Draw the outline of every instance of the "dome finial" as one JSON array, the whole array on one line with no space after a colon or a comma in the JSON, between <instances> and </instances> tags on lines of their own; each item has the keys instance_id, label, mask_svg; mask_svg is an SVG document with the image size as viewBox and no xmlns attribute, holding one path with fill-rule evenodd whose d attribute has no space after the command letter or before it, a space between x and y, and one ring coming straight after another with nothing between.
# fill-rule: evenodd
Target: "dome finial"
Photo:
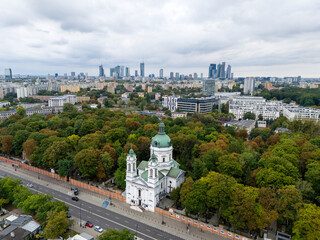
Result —
<instances>
[{"instance_id":1,"label":"dome finial","mask_svg":"<svg viewBox=\"0 0 320 240\"><path fill-rule=\"evenodd\" d=\"M165 124L162 122L160 122L159 125L159 130L158 134L162 135L165 134Z\"/></svg>"}]
</instances>

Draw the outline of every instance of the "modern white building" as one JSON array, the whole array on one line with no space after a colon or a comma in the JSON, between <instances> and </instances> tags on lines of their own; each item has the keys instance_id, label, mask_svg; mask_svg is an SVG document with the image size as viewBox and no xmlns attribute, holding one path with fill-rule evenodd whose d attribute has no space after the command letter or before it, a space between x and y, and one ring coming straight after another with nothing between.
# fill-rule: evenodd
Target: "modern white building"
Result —
<instances>
[{"instance_id":1,"label":"modern white building","mask_svg":"<svg viewBox=\"0 0 320 240\"><path fill-rule=\"evenodd\" d=\"M77 100L77 96L73 95L63 95L65 96L61 96L49 99L48 101L48 105L49 107L62 106L65 104L63 103L68 103L75 104Z\"/></svg>"},{"instance_id":2,"label":"modern white building","mask_svg":"<svg viewBox=\"0 0 320 240\"><path fill-rule=\"evenodd\" d=\"M289 119L289 120L302 119L312 119L319 120L320 110L320 109L311 108L303 107L298 106L290 104L287 104L283 109L283 115Z\"/></svg>"},{"instance_id":3,"label":"modern white building","mask_svg":"<svg viewBox=\"0 0 320 240\"><path fill-rule=\"evenodd\" d=\"M177 109L177 102L180 97L181 96L172 96L164 95L162 98L162 107L167 108L172 112L175 112Z\"/></svg>"},{"instance_id":4,"label":"modern white building","mask_svg":"<svg viewBox=\"0 0 320 240\"><path fill-rule=\"evenodd\" d=\"M126 179L126 202L130 204L140 206L146 209L146 210L154 212L155 208L161 199L170 194L173 188L179 187L185 180L185 171L179 169L179 164L172 157L172 153L173 149L171 139L165 132L165 125L162 123L159 124L159 132L152 140L150 148L151 158L147 161L142 161L137 168L137 159L134 152L131 148L126 160L127 164Z\"/></svg>"}]
</instances>

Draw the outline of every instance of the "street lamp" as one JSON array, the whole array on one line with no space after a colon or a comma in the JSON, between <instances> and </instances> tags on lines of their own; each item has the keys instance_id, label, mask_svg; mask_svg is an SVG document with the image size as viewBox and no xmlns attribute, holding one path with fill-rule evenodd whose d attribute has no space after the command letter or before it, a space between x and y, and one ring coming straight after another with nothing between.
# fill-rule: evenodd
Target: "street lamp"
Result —
<instances>
[{"instance_id":1,"label":"street lamp","mask_svg":"<svg viewBox=\"0 0 320 240\"><path fill-rule=\"evenodd\" d=\"M80 200L80 209L79 207L80 213L80 228L82 226L81 223L81 204L82 204Z\"/></svg>"},{"instance_id":2,"label":"street lamp","mask_svg":"<svg viewBox=\"0 0 320 240\"><path fill-rule=\"evenodd\" d=\"M165 224L164 219L164 215L162 213L162 225L164 225Z\"/></svg>"}]
</instances>

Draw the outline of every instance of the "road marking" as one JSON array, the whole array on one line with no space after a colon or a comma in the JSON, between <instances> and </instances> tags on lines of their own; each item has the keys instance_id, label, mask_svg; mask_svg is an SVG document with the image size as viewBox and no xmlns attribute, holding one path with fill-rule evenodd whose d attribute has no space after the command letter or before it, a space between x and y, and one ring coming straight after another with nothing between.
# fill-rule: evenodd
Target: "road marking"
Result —
<instances>
[{"instance_id":1,"label":"road marking","mask_svg":"<svg viewBox=\"0 0 320 240\"><path fill-rule=\"evenodd\" d=\"M129 223L126 219L124 222Z\"/></svg>"},{"instance_id":2,"label":"road marking","mask_svg":"<svg viewBox=\"0 0 320 240\"><path fill-rule=\"evenodd\" d=\"M151 231L148 229L144 229L149 232Z\"/></svg>"},{"instance_id":3,"label":"road marking","mask_svg":"<svg viewBox=\"0 0 320 240\"><path fill-rule=\"evenodd\" d=\"M91 205L90 207L89 205L88 208L92 209Z\"/></svg>"},{"instance_id":4,"label":"road marking","mask_svg":"<svg viewBox=\"0 0 320 240\"><path fill-rule=\"evenodd\" d=\"M84 211L108 221L118 225L124 228L126 228L132 231L132 232L136 232L149 238L154 240L158 240L157 239L153 237L139 231L136 231L136 229L131 228L122 224L112 220L99 215L95 213L93 213L85 209L81 208L81 210L82 211ZM71 203L65 202L65 204L72 206L78 209L81 207L79 207ZM32 190L39 193L45 193L33 188ZM55 197L52 197L55 199L64 202L63 200ZM106 213L105 214L109 216L111 214ZM118 227L117 229L116 227L115 229L119 231ZM119 218L115 216L115 218L119 219ZM48 183L47 186L49 185ZM56 191L58 192L57 189ZM45 194L47 194L46 192Z\"/></svg>"},{"instance_id":5,"label":"road marking","mask_svg":"<svg viewBox=\"0 0 320 240\"><path fill-rule=\"evenodd\" d=\"M115 216L115 218L119 220L119 218Z\"/></svg>"}]
</instances>

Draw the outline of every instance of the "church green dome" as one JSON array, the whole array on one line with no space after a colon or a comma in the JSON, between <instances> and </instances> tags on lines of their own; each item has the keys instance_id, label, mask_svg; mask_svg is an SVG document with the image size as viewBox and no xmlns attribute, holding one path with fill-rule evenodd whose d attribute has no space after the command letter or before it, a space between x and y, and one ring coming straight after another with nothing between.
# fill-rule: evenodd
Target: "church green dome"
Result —
<instances>
[{"instance_id":1,"label":"church green dome","mask_svg":"<svg viewBox=\"0 0 320 240\"><path fill-rule=\"evenodd\" d=\"M152 138L151 146L161 148L166 148L172 146L172 143L170 138L167 134L166 136L165 129L164 131L165 126L163 122L162 121L159 125L159 131L157 135Z\"/></svg>"}]
</instances>

